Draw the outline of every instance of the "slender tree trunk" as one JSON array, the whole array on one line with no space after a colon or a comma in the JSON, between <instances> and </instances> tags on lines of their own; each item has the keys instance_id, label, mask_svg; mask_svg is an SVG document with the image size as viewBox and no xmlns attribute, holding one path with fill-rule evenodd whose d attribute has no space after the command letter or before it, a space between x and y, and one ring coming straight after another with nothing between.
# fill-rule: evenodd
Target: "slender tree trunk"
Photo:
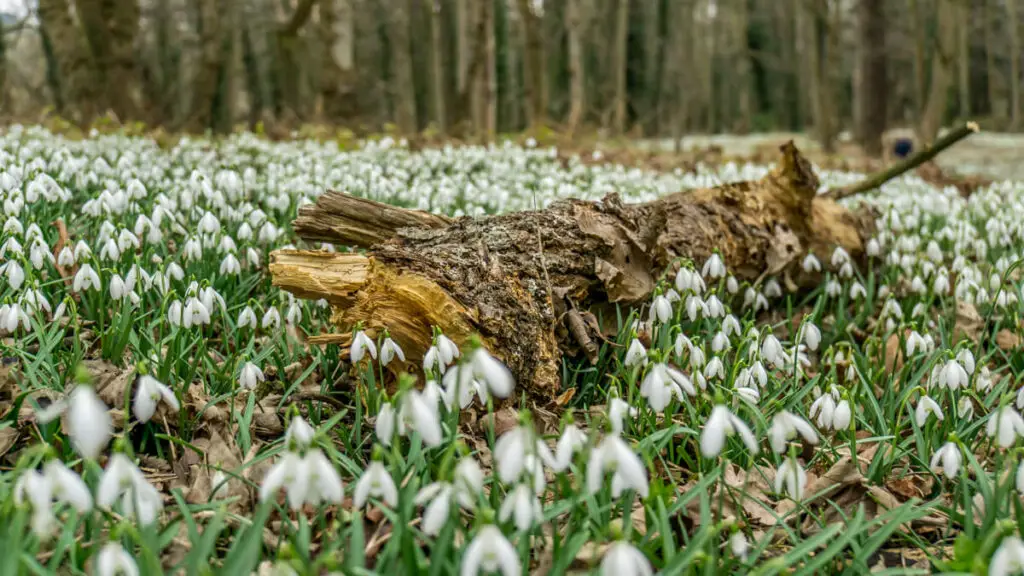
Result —
<instances>
[{"instance_id":1,"label":"slender tree trunk","mask_svg":"<svg viewBox=\"0 0 1024 576\"><path fill-rule=\"evenodd\" d=\"M482 8L482 25L485 30L484 57L485 67L482 76L481 115L483 131L487 141L492 141L496 135L497 125L497 70L494 2L490 0L481 0Z\"/></svg>"},{"instance_id":2,"label":"slender tree trunk","mask_svg":"<svg viewBox=\"0 0 1024 576\"><path fill-rule=\"evenodd\" d=\"M517 4L523 31L525 96L527 101L528 122L531 128L536 128L545 124L547 104L546 97L546 61L544 53L543 22L541 14L534 11L535 3L531 0L518 0Z\"/></svg>"},{"instance_id":3,"label":"slender tree trunk","mask_svg":"<svg viewBox=\"0 0 1024 576\"><path fill-rule=\"evenodd\" d=\"M958 24L958 52L959 94L959 111L961 119L967 120L971 116L972 110L971 104L970 71L972 26L973 9L970 3L965 2L959 5L960 13Z\"/></svg>"},{"instance_id":4,"label":"slender tree trunk","mask_svg":"<svg viewBox=\"0 0 1024 576\"><path fill-rule=\"evenodd\" d=\"M394 109L395 123L402 134L411 134L417 131L416 107L415 100L416 88L414 84L409 33L409 14L406 0L384 0L388 15L389 48L392 78L390 88Z\"/></svg>"},{"instance_id":5,"label":"slender tree trunk","mask_svg":"<svg viewBox=\"0 0 1024 576\"><path fill-rule=\"evenodd\" d=\"M73 22L67 0L39 0L38 9L39 18L47 32L47 36L51 42L54 56L58 66L62 98L67 112L72 120L81 124L89 123L99 111L99 86L87 43Z\"/></svg>"},{"instance_id":6,"label":"slender tree trunk","mask_svg":"<svg viewBox=\"0 0 1024 576\"><path fill-rule=\"evenodd\" d=\"M477 11L472 3L475 0L456 0L456 35L455 39L456 67L456 94L462 94L468 90L470 64L473 57L473 46L476 28L474 17Z\"/></svg>"},{"instance_id":7,"label":"slender tree trunk","mask_svg":"<svg viewBox=\"0 0 1024 576\"><path fill-rule=\"evenodd\" d=\"M999 103L996 79L998 74L995 62L995 33L994 20L992 12L992 3L996 0L983 0L984 35L986 59L986 83L989 113L994 118L1005 117L1004 112Z\"/></svg>"},{"instance_id":8,"label":"slender tree trunk","mask_svg":"<svg viewBox=\"0 0 1024 576\"><path fill-rule=\"evenodd\" d=\"M1020 88L1021 74L1019 27L1017 0L1006 0L1010 50L1010 109L1011 129L1016 130L1021 127L1021 92Z\"/></svg>"},{"instance_id":9,"label":"slender tree trunk","mask_svg":"<svg viewBox=\"0 0 1024 576\"><path fill-rule=\"evenodd\" d=\"M627 91L628 36L629 22L629 0L617 0L616 6L614 36L614 56L612 60L613 98L614 105L613 112L613 125L617 134L622 134L626 132L628 117L627 100L628 96Z\"/></svg>"},{"instance_id":10,"label":"slender tree trunk","mask_svg":"<svg viewBox=\"0 0 1024 576\"><path fill-rule=\"evenodd\" d=\"M734 67L736 75L738 104L738 116L731 126L736 133L746 133L750 131L753 124L752 93L751 61L748 53L747 38L749 23L749 17L747 5L747 0L735 0L734 8L733 53Z\"/></svg>"},{"instance_id":11,"label":"slender tree trunk","mask_svg":"<svg viewBox=\"0 0 1024 576\"><path fill-rule=\"evenodd\" d=\"M884 10L884 0L861 0L859 7L859 39L858 54L860 58L858 65L860 71L856 97L860 110L856 131L858 139L867 154L880 157L882 150L882 136L887 124L888 81L887 76L886 24Z\"/></svg>"},{"instance_id":12,"label":"slender tree trunk","mask_svg":"<svg viewBox=\"0 0 1024 576\"><path fill-rule=\"evenodd\" d=\"M201 54L192 85L192 97L191 112L187 124L188 129L195 132L202 132L213 127L215 108L215 99L217 95L219 75L223 59L221 20L224 4L218 2L199 0L195 5L198 9L197 13L199 24L198 28Z\"/></svg>"},{"instance_id":13,"label":"slender tree trunk","mask_svg":"<svg viewBox=\"0 0 1024 576\"><path fill-rule=\"evenodd\" d=\"M320 83L321 110L325 120L339 124L352 119L357 115L357 107L354 80L355 73L354 66L354 12L351 0L319 0L319 29L322 51L322 63Z\"/></svg>"},{"instance_id":14,"label":"slender tree trunk","mask_svg":"<svg viewBox=\"0 0 1024 576\"><path fill-rule=\"evenodd\" d=\"M107 89L107 103L121 121L139 118L139 107L136 101L139 84L135 54L135 41L139 26L140 11L138 0L102 0L101 5L107 46L102 52L105 60L98 63L104 72Z\"/></svg>"},{"instance_id":15,"label":"slender tree trunk","mask_svg":"<svg viewBox=\"0 0 1024 576\"><path fill-rule=\"evenodd\" d=\"M923 113L926 103L926 24L918 0L910 0L909 5L910 14L909 18L911 23L914 42L914 58L913 62L914 80L914 95L916 110L919 118Z\"/></svg>"},{"instance_id":16,"label":"slender tree trunk","mask_svg":"<svg viewBox=\"0 0 1024 576\"><path fill-rule=\"evenodd\" d=\"M829 0L815 0L810 7L811 12L807 28L809 38L807 44L810 48L807 57L811 66L811 89L812 107L816 137L824 150L829 153L834 150L835 138L835 105L831 74L832 62L834 55L833 48L837 31L831 30Z\"/></svg>"},{"instance_id":17,"label":"slender tree trunk","mask_svg":"<svg viewBox=\"0 0 1024 576\"><path fill-rule=\"evenodd\" d=\"M442 22L443 16L441 0L426 0L430 9L431 43L431 81L433 112L436 127L442 134L446 131L447 125L444 66L443 29Z\"/></svg>"},{"instance_id":18,"label":"slender tree trunk","mask_svg":"<svg viewBox=\"0 0 1024 576\"><path fill-rule=\"evenodd\" d=\"M569 110L566 127L569 134L574 134L578 128L583 118L585 102L585 68L582 47L582 38L584 30L583 0L567 0L565 21L568 58L569 92Z\"/></svg>"},{"instance_id":19,"label":"slender tree trunk","mask_svg":"<svg viewBox=\"0 0 1024 576\"><path fill-rule=\"evenodd\" d=\"M943 124L948 101L948 94L953 81L953 69L956 47L956 24L957 12L955 0L937 0L937 24L935 50L932 62L931 80L926 105L919 124L919 137L926 143L934 140Z\"/></svg>"}]
</instances>

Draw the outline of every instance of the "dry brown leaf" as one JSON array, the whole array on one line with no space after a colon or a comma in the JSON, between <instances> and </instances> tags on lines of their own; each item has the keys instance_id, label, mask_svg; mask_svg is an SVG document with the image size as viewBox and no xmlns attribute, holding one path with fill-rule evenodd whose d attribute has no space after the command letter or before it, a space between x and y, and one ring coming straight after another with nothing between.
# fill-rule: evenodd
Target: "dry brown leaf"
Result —
<instances>
[{"instance_id":1,"label":"dry brown leaf","mask_svg":"<svg viewBox=\"0 0 1024 576\"><path fill-rule=\"evenodd\" d=\"M956 315L953 338L954 342L967 338L973 342L977 342L980 332L984 325L984 321L973 304L961 300L957 300L956 305Z\"/></svg>"},{"instance_id":2,"label":"dry brown leaf","mask_svg":"<svg viewBox=\"0 0 1024 576\"><path fill-rule=\"evenodd\" d=\"M901 369L903 365L902 348L900 344L900 339L898 335L894 333L887 338L885 348L885 368L887 373L891 374ZM909 336L909 331L907 331L904 337Z\"/></svg>"},{"instance_id":3,"label":"dry brown leaf","mask_svg":"<svg viewBox=\"0 0 1024 576\"><path fill-rule=\"evenodd\" d=\"M930 475L919 475L915 474L905 476L898 478L892 478L886 481L886 488L905 499L918 498L923 498L931 492L934 482L934 478Z\"/></svg>"},{"instance_id":4,"label":"dry brown leaf","mask_svg":"<svg viewBox=\"0 0 1024 576\"><path fill-rule=\"evenodd\" d=\"M996 343L1000 349L1007 352L1019 349L1021 345L1021 337L1010 330L1003 328L995 336Z\"/></svg>"},{"instance_id":5,"label":"dry brown leaf","mask_svg":"<svg viewBox=\"0 0 1024 576\"><path fill-rule=\"evenodd\" d=\"M20 435L16 426L8 426L6 427L0 428L0 457L6 454L16 443Z\"/></svg>"}]
</instances>

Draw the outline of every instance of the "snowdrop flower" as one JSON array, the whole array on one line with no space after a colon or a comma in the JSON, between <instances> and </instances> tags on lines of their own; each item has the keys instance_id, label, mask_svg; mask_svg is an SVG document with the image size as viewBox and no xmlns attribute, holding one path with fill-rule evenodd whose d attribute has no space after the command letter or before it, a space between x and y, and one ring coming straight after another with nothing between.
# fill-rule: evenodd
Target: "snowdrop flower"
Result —
<instances>
[{"instance_id":1,"label":"snowdrop flower","mask_svg":"<svg viewBox=\"0 0 1024 576\"><path fill-rule=\"evenodd\" d=\"M715 336L712 341L712 351L716 353L720 353L730 348L730 343L729 339L723 331L719 331Z\"/></svg>"},{"instance_id":2,"label":"snowdrop flower","mask_svg":"<svg viewBox=\"0 0 1024 576\"><path fill-rule=\"evenodd\" d=\"M647 498L649 491L649 484L645 467L639 457L621 437L616 435L607 435L591 452L587 467L587 474L586 478L588 489L592 494L599 491L603 483L604 474L609 471L613 471L612 480L612 498L618 498L624 490L634 490L642 498Z\"/></svg>"},{"instance_id":3,"label":"snowdrop flower","mask_svg":"<svg viewBox=\"0 0 1024 576\"><path fill-rule=\"evenodd\" d=\"M997 410L987 422L986 432L989 437L995 437L1000 447L1007 448L1013 445L1018 435L1024 436L1024 420L1018 412L1011 406L1004 406Z\"/></svg>"},{"instance_id":4,"label":"snowdrop flower","mask_svg":"<svg viewBox=\"0 0 1024 576\"><path fill-rule=\"evenodd\" d=\"M953 480L958 476L962 461L962 455L959 448L955 442L946 442L939 450L935 452L930 461L929 468L934 471L941 471L947 479Z\"/></svg>"},{"instance_id":5,"label":"snowdrop flower","mask_svg":"<svg viewBox=\"0 0 1024 576\"><path fill-rule=\"evenodd\" d=\"M490 394L499 398L506 398L511 394L514 387L514 379L510 370L502 363L491 355L484 347L479 347L472 354L470 360L471 374L478 381L485 384Z\"/></svg>"},{"instance_id":6,"label":"snowdrop flower","mask_svg":"<svg viewBox=\"0 0 1024 576\"><path fill-rule=\"evenodd\" d=\"M113 426L107 407L97 395L91 386L85 385L79 385L71 392L67 405L67 410L69 434L73 445L82 457L93 459L97 458L102 450L108 443L113 433Z\"/></svg>"},{"instance_id":7,"label":"snowdrop flower","mask_svg":"<svg viewBox=\"0 0 1024 576\"><path fill-rule=\"evenodd\" d=\"M197 298L191 296L185 303L182 309L181 318L182 325L186 328L190 328L193 326L199 326L211 323L210 309Z\"/></svg>"},{"instance_id":8,"label":"snowdrop flower","mask_svg":"<svg viewBox=\"0 0 1024 576\"><path fill-rule=\"evenodd\" d=\"M742 331L739 321L734 315L730 314L725 316L722 323L722 333L728 337L734 335L739 335Z\"/></svg>"},{"instance_id":9,"label":"snowdrop flower","mask_svg":"<svg viewBox=\"0 0 1024 576\"><path fill-rule=\"evenodd\" d=\"M537 468L528 470L528 457L534 457L532 462L536 463L536 457L547 463L554 463L554 458L545 442L537 438L533 430L523 424L504 433L497 441L494 448L494 460L499 479L505 484L510 485L519 480L525 472L538 472Z\"/></svg>"},{"instance_id":10,"label":"snowdrop flower","mask_svg":"<svg viewBox=\"0 0 1024 576\"><path fill-rule=\"evenodd\" d=\"M848 400L842 398L834 410L831 424L831 428L836 431L849 429L852 418L852 411Z\"/></svg>"},{"instance_id":11,"label":"snowdrop flower","mask_svg":"<svg viewBox=\"0 0 1024 576\"><path fill-rule=\"evenodd\" d=\"M778 339L773 335L769 334L762 343L761 352L761 356L766 360L778 367L786 365L786 356L782 346Z\"/></svg>"},{"instance_id":12,"label":"snowdrop flower","mask_svg":"<svg viewBox=\"0 0 1024 576\"><path fill-rule=\"evenodd\" d=\"M449 519L449 512L452 501L457 502L460 507L469 510L474 509L479 495L482 490L483 477L478 465L471 457L465 457L457 464L452 483L442 482L434 482L422 488L416 495L414 503L418 506L426 505L423 515L422 528L426 534L436 536Z\"/></svg>"},{"instance_id":13,"label":"snowdrop flower","mask_svg":"<svg viewBox=\"0 0 1024 576\"><path fill-rule=\"evenodd\" d=\"M647 365L647 350L638 339L634 338L628 348L624 363L625 366L630 367L637 365Z\"/></svg>"},{"instance_id":14,"label":"snowdrop flower","mask_svg":"<svg viewBox=\"0 0 1024 576\"><path fill-rule=\"evenodd\" d=\"M344 496L344 488L341 478L331 461L318 449L311 449L303 457L293 452L288 452L268 471L260 490L260 499L264 502L284 487L289 504L294 509L299 509L304 502L316 505L323 503L341 503Z\"/></svg>"},{"instance_id":15,"label":"snowdrop flower","mask_svg":"<svg viewBox=\"0 0 1024 576\"><path fill-rule=\"evenodd\" d=\"M956 360L963 368L967 374L973 374L975 370L975 359L973 354L968 348L962 348L956 356Z\"/></svg>"},{"instance_id":16,"label":"snowdrop flower","mask_svg":"<svg viewBox=\"0 0 1024 576\"><path fill-rule=\"evenodd\" d=\"M802 336L803 341L811 351L817 350L821 340L821 332L812 322L808 322L803 325Z\"/></svg>"},{"instance_id":17,"label":"snowdrop flower","mask_svg":"<svg viewBox=\"0 0 1024 576\"><path fill-rule=\"evenodd\" d=\"M396 357L403 363L406 359L404 353L400 346L393 340L389 337L386 337L382 345L380 351L380 359L382 365L386 366Z\"/></svg>"},{"instance_id":18,"label":"snowdrop flower","mask_svg":"<svg viewBox=\"0 0 1024 576\"><path fill-rule=\"evenodd\" d=\"M474 538L465 549L460 570L460 576L477 576L482 573L496 572L500 571L503 576L518 576L522 573L518 554L513 546L504 536L498 528L492 525L486 525L479 530Z\"/></svg>"},{"instance_id":19,"label":"snowdrop flower","mask_svg":"<svg viewBox=\"0 0 1024 576\"><path fill-rule=\"evenodd\" d=\"M961 387L967 387L969 379L967 372L955 359L949 359L941 368L938 377L938 384L940 388L949 388L953 390L957 390Z\"/></svg>"},{"instance_id":20,"label":"snowdrop flower","mask_svg":"<svg viewBox=\"0 0 1024 576\"><path fill-rule=\"evenodd\" d=\"M280 329L281 323L281 318L280 313L275 306L267 309L262 318L261 325L263 329L271 328L274 330Z\"/></svg>"},{"instance_id":21,"label":"snowdrop flower","mask_svg":"<svg viewBox=\"0 0 1024 576\"><path fill-rule=\"evenodd\" d=\"M795 458L790 457L785 459L778 469L776 473L774 486L775 492L780 494L784 492L793 500L797 501L801 500L805 490L807 481L806 473Z\"/></svg>"},{"instance_id":22,"label":"snowdrop flower","mask_svg":"<svg viewBox=\"0 0 1024 576\"><path fill-rule=\"evenodd\" d=\"M831 264L835 269L850 261L850 257L848 253L841 247L837 246L833 252L831 258Z\"/></svg>"},{"instance_id":23,"label":"snowdrop flower","mask_svg":"<svg viewBox=\"0 0 1024 576\"><path fill-rule=\"evenodd\" d=\"M398 497L397 489L390 474L380 461L373 461L365 470L357 483L353 497L353 503L356 508L363 508L370 497L381 500L391 508L397 507Z\"/></svg>"},{"instance_id":24,"label":"snowdrop flower","mask_svg":"<svg viewBox=\"0 0 1024 576\"><path fill-rule=\"evenodd\" d=\"M138 378L136 392L133 405L133 412L139 422L144 423L148 422L154 415L158 402L162 399L171 410L177 412L180 408L180 404L174 393L170 388L149 375L143 375Z\"/></svg>"},{"instance_id":25,"label":"snowdrop flower","mask_svg":"<svg viewBox=\"0 0 1024 576\"><path fill-rule=\"evenodd\" d=\"M775 278L770 278L765 284L764 289L764 293L766 297L771 298L778 298L782 296L782 291L781 287L778 282Z\"/></svg>"},{"instance_id":26,"label":"snowdrop flower","mask_svg":"<svg viewBox=\"0 0 1024 576\"><path fill-rule=\"evenodd\" d=\"M705 304L706 315L710 318L719 318L725 316L725 310L723 305L719 299L713 294L706 299Z\"/></svg>"},{"instance_id":27,"label":"snowdrop flower","mask_svg":"<svg viewBox=\"0 0 1024 576\"><path fill-rule=\"evenodd\" d=\"M687 268L680 268L676 275L675 284L677 290L681 293L685 293L689 291L697 295L702 294L706 287L704 282L700 275Z\"/></svg>"},{"instance_id":28,"label":"snowdrop flower","mask_svg":"<svg viewBox=\"0 0 1024 576\"><path fill-rule=\"evenodd\" d=\"M249 327L256 328L257 324L257 321L255 313L250 306L246 306L240 314L235 327L240 328Z\"/></svg>"},{"instance_id":29,"label":"snowdrop flower","mask_svg":"<svg viewBox=\"0 0 1024 576\"><path fill-rule=\"evenodd\" d=\"M875 238L871 238L868 242L866 248L866 254L870 257L878 257L881 253L881 247L879 241Z\"/></svg>"},{"instance_id":30,"label":"snowdrop flower","mask_svg":"<svg viewBox=\"0 0 1024 576\"><path fill-rule=\"evenodd\" d=\"M121 252L116 242L112 239L107 239L102 248L101 249L99 257L104 260L108 260L116 262L120 260Z\"/></svg>"},{"instance_id":31,"label":"snowdrop flower","mask_svg":"<svg viewBox=\"0 0 1024 576\"><path fill-rule=\"evenodd\" d=\"M918 427L923 427L927 421L930 413L934 415L938 421L944 420L944 415L939 405L929 396L925 395L918 402L915 412L915 419Z\"/></svg>"},{"instance_id":32,"label":"snowdrop flower","mask_svg":"<svg viewBox=\"0 0 1024 576\"><path fill-rule=\"evenodd\" d=\"M569 468L574 454L582 449L586 443L586 435L577 427L570 422L565 428L556 444L554 456L554 466L551 468L556 472L562 472Z\"/></svg>"},{"instance_id":33,"label":"snowdrop flower","mask_svg":"<svg viewBox=\"0 0 1024 576\"><path fill-rule=\"evenodd\" d=\"M15 332L20 324L25 331L31 330L31 325L30 318L22 307L18 303L0 306L0 328L10 333Z\"/></svg>"},{"instance_id":34,"label":"snowdrop flower","mask_svg":"<svg viewBox=\"0 0 1024 576\"><path fill-rule=\"evenodd\" d=\"M1001 541L1000 545L992 557L989 566L988 576L1007 576L1019 574L1024 570L1024 541L1015 536L1007 536Z\"/></svg>"},{"instance_id":35,"label":"snowdrop flower","mask_svg":"<svg viewBox=\"0 0 1024 576\"><path fill-rule=\"evenodd\" d=\"M358 364L364 357L367 351L373 359L377 359L377 351L375 343L361 330L354 335L350 350L350 359L352 364Z\"/></svg>"},{"instance_id":36,"label":"snowdrop flower","mask_svg":"<svg viewBox=\"0 0 1024 576\"><path fill-rule=\"evenodd\" d=\"M969 421L974 417L974 404L969 396L963 395L958 402L957 414L961 419Z\"/></svg>"},{"instance_id":37,"label":"snowdrop flower","mask_svg":"<svg viewBox=\"0 0 1024 576\"><path fill-rule=\"evenodd\" d=\"M644 554L628 542L622 541L617 541L609 547L601 562L601 576L652 576L654 572L652 566Z\"/></svg>"},{"instance_id":38,"label":"snowdrop flower","mask_svg":"<svg viewBox=\"0 0 1024 576\"><path fill-rule=\"evenodd\" d=\"M916 351L929 352L929 347L925 339L916 331L912 331L906 341L906 354L908 357L913 356Z\"/></svg>"},{"instance_id":39,"label":"snowdrop flower","mask_svg":"<svg viewBox=\"0 0 1024 576\"><path fill-rule=\"evenodd\" d=\"M860 282L856 281L850 286L850 298L855 301L862 297L866 297L866 290Z\"/></svg>"},{"instance_id":40,"label":"snowdrop flower","mask_svg":"<svg viewBox=\"0 0 1024 576\"><path fill-rule=\"evenodd\" d=\"M654 299L649 312L649 321L653 322L656 320L661 323L666 323L672 319L673 313L672 306L669 300L665 295L660 294Z\"/></svg>"},{"instance_id":41,"label":"snowdrop flower","mask_svg":"<svg viewBox=\"0 0 1024 576\"><path fill-rule=\"evenodd\" d=\"M394 408L390 401L382 404L375 421L375 433L380 443L385 446L390 446L396 427L396 416Z\"/></svg>"},{"instance_id":42,"label":"snowdrop flower","mask_svg":"<svg viewBox=\"0 0 1024 576\"><path fill-rule=\"evenodd\" d=\"M691 382L684 374L664 363L658 363L653 366L643 380L640 389L641 396L647 399L652 410L656 412L662 412L674 396L679 402L683 402L683 391L692 396L696 396L696 391Z\"/></svg>"},{"instance_id":43,"label":"snowdrop flower","mask_svg":"<svg viewBox=\"0 0 1024 576\"><path fill-rule=\"evenodd\" d=\"M710 256L703 266L701 276L712 278L721 278L725 276L727 271L720 255L716 252Z\"/></svg>"},{"instance_id":44,"label":"snowdrop flower","mask_svg":"<svg viewBox=\"0 0 1024 576\"><path fill-rule=\"evenodd\" d=\"M460 352L458 346L444 334L438 334L436 341L436 346L442 363L446 366L450 365L454 360L460 356Z\"/></svg>"},{"instance_id":45,"label":"snowdrop flower","mask_svg":"<svg viewBox=\"0 0 1024 576\"><path fill-rule=\"evenodd\" d=\"M854 270L852 266L848 261L839 268L838 275L841 278L851 278L854 274Z\"/></svg>"},{"instance_id":46,"label":"snowdrop flower","mask_svg":"<svg viewBox=\"0 0 1024 576\"><path fill-rule=\"evenodd\" d=\"M241 389L251 390L256 388L258 384L265 381L265 376L262 370L257 366L251 362L246 362L242 367L239 374L238 383Z\"/></svg>"},{"instance_id":47,"label":"snowdrop flower","mask_svg":"<svg viewBox=\"0 0 1024 576\"><path fill-rule=\"evenodd\" d=\"M707 458L715 458L720 454L725 445L726 438L737 433L749 451L755 455L758 451L757 441L750 428L723 405L716 405L706 423L700 439L701 453Z\"/></svg>"},{"instance_id":48,"label":"snowdrop flower","mask_svg":"<svg viewBox=\"0 0 1024 576\"><path fill-rule=\"evenodd\" d=\"M787 442L800 434L809 444L816 445L819 439L813 427L802 418L784 410L775 416L768 431L769 440L773 450L780 454L786 452Z\"/></svg>"},{"instance_id":49,"label":"snowdrop flower","mask_svg":"<svg viewBox=\"0 0 1024 576\"><path fill-rule=\"evenodd\" d=\"M75 258L71 249L66 245L59 253L57 259L57 263L59 266L67 268L73 266L75 263Z\"/></svg>"},{"instance_id":50,"label":"snowdrop flower","mask_svg":"<svg viewBox=\"0 0 1024 576\"><path fill-rule=\"evenodd\" d=\"M101 286L99 275L95 272L91 266L87 263L82 265L74 277L72 289L76 292L81 292L90 289L99 290Z\"/></svg>"},{"instance_id":51,"label":"snowdrop flower","mask_svg":"<svg viewBox=\"0 0 1024 576\"><path fill-rule=\"evenodd\" d=\"M744 400L755 405L760 401L760 393L756 388L737 386L734 391L737 395Z\"/></svg>"},{"instance_id":52,"label":"snowdrop flower","mask_svg":"<svg viewBox=\"0 0 1024 576\"><path fill-rule=\"evenodd\" d=\"M1024 460L1018 466L1015 477L1015 486L1018 494L1024 494Z\"/></svg>"},{"instance_id":53,"label":"snowdrop flower","mask_svg":"<svg viewBox=\"0 0 1024 576\"><path fill-rule=\"evenodd\" d=\"M733 555L743 561L746 561L749 552L750 546L745 536L742 532L736 531L730 536L729 545L731 551Z\"/></svg>"},{"instance_id":54,"label":"snowdrop flower","mask_svg":"<svg viewBox=\"0 0 1024 576\"><path fill-rule=\"evenodd\" d=\"M507 494L499 510L498 518L502 522L506 522L513 518L517 530L521 532L527 532L535 525L543 522L543 514L540 502L527 484L519 483L511 493Z\"/></svg>"},{"instance_id":55,"label":"snowdrop flower","mask_svg":"<svg viewBox=\"0 0 1024 576\"><path fill-rule=\"evenodd\" d=\"M94 568L96 576L139 576L139 571L138 567L132 556L117 542L108 542L97 554L95 560Z\"/></svg>"},{"instance_id":56,"label":"snowdrop flower","mask_svg":"<svg viewBox=\"0 0 1024 576\"><path fill-rule=\"evenodd\" d=\"M31 523L33 531L41 539L47 538L51 533L56 521L52 505L54 500L69 504L81 514L91 510L93 503L91 494L88 487L77 474L70 470L59 460L49 460L43 465L42 472L31 470L19 477L14 487L14 503L20 506L26 501L30 502L32 509Z\"/></svg>"},{"instance_id":57,"label":"snowdrop flower","mask_svg":"<svg viewBox=\"0 0 1024 576\"><path fill-rule=\"evenodd\" d=\"M727 291L731 294L736 294L739 290L739 282L734 276L730 275L726 281L726 287Z\"/></svg>"},{"instance_id":58,"label":"snowdrop flower","mask_svg":"<svg viewBox=\"0 0 1024 576\"><path fill-rule=\"evenodd\" d=\"M724 378L724 366L722 360L716 356L711 359L704 368L703 375L709 380L713 378Z\"/></svg>"},{"instance_id":59,"label":"snowdrop flower","mask_svg":"<svg viewBox=\"0 0 1024 576\"><path fill-rule=\"evenodd\" d=\"M406 436L413 431L418 432L425 446L432 447L440 445L443 439L436 397L432 399L422 392L415 390L407 390L402 394L396 416L395 427L400 436Z\"/></svg>"},{"instance_id":60,"label":"snowdrop flower","mask_svg":"<svg viewBox=\"0 0 1024 576\"><path fill-rule=\"evenodd\" d=\"M804 258L802 262L802 267L804 271L808 273L821 271L821 266L820 262L813 253L809 252Z\"/></svg>"},{"instance_id":61,"label":"snowdrop flower","mask_svg":"<svg viewBox=\"0 0 1024 576\"><path fill-rule=\"evenodd\" d=\"M221 260L219 271L221 275L237 275L241 273L241 265L237 258L233 254L229 253Z\"/></svg>"},{"instance_id":62,"label":"snowdrop flower","mask_svg":"<svg viewBox=\"0 0 1024 576\"><path fill-rule=\"evenodd\" d=\"M825 290L826 295L830 297L835 298L841 295L842 291L842 286L836 279L831 279L826 283Z\"/></svg>"},{"instance_id":63,"label":"snowdrop flower","mask_svg":"<svg viewBox=\"0 0 1024 576\"><path fill-rule=\"evenodd\" d=\"M639 414L637 408L631 406L624 400L618 397L612 397L609 401L607 413L612 433L616 435L621 435L627 417L634 418Z\"/></svg>"},{"instance_id":64,"label":"snowdrop flower","mask_svg":"<svg viewBox=\"0 0 1024 576\"><path fill-rule=\"evenodd\" d=\"M101 508L110 509L116 501L121 500L121 512L127 516L135 517L140 524L147 525L155 521L163 506L161 495L149 482L144 475L128 457L120 453L115 453L110 459L104 471L97 489L96 504Z\"/></svg>"}]
</instances>

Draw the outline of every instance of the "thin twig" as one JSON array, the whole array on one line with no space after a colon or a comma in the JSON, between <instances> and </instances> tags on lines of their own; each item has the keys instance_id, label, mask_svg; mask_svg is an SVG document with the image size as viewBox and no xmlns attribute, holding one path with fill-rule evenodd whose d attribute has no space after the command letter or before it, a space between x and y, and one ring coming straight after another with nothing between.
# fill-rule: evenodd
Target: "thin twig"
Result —
<instances>
[{"instance_id":1,"label":"thin twig","mask_svg":"<svg viewBox=\"0 0 1024 576\"><path fill-rule=\"evenodd\" d=\"M968 122L963 125L948 132L930 146L924 148L901 162L874 174L855 184L834 189L827 192L823 196L834 200L838 200L880 187L881 185L930 160L949 147L970 135L981 131L975 122Z\"/></svg>"}]
</instances>

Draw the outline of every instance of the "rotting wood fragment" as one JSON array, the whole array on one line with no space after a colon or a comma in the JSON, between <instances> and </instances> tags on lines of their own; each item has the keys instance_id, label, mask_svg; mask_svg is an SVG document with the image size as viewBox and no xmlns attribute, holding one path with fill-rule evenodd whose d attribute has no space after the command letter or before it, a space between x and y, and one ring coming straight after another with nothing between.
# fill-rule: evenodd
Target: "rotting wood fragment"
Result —
<instances>
[{"instance_id":1,"label":"rotting wood fragment","mask_svg":"<svg viewBox=\"0 0 1024 576\"><path fill-rule=\"evenodd\" d=\"M408 359L417 365L431 342L431 325L437 325L459 344L477 332L491 351L511 368L521 387L536 397L554 398L558 393L561 356L580 352L581 337L571 335L580 327L566 324L569 309L586 310L610 304L638 305L648 301L660 275L682 257L701 263L717 250L740 282L786 272L797 286L811 286L821 278L804 274L797 264L809 250L824 260L840 245L855 259L863 259L863 247L873 228L873 219L866 213L853 213L832 200L818 196L819 182L808 162L790 142L782 147L779 165L764 179L672 194L644 204L624 204L615 193L595 202L566 199L543 210L453 220L329 192L303 211L295 227L302 238L368 248L364 255L285 250L272 253L270 268L274 284L303 298L328 300L334 307L333 321L343 333L359 322L374 332L386 327L406 352Z\"/></svg>"}]
</instances>

